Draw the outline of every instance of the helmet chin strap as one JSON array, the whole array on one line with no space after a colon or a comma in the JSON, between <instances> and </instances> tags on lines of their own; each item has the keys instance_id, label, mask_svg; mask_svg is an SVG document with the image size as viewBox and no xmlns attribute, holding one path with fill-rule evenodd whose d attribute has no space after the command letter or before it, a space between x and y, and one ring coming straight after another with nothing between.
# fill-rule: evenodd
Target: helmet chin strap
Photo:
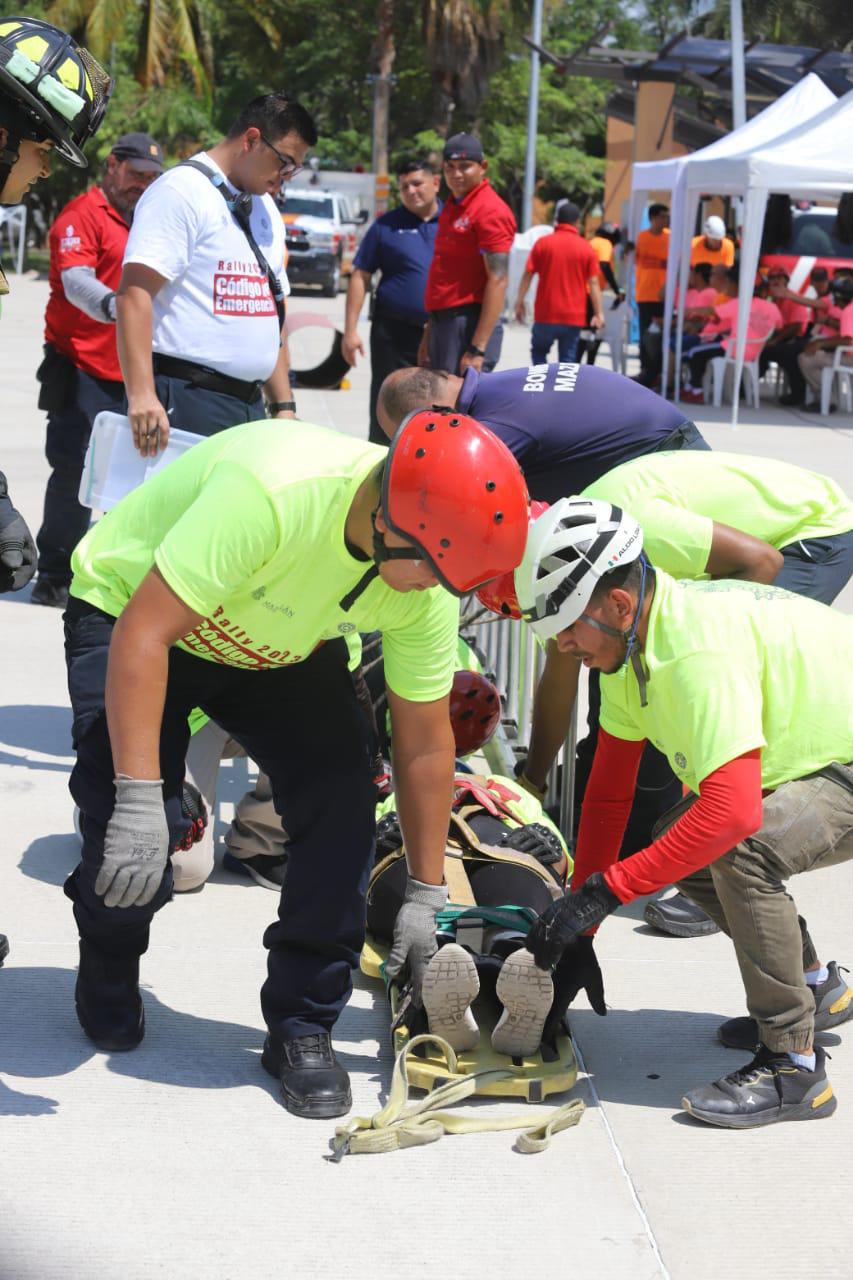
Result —
<instances>
[{"instance_id":1,"label":"helmet chin strap","mask_svg":"<svg viewBox=\"0 0 853 1280\"><path fill-rule=\"evenodd\" d=\"M625 646L625 655L620 667L630 661L639 685L641 707L648 706L647 691L647 677L643 667L640 652L640 646L637 639L637 632L642 612L645 595L648 563L644 554L640 557L641 571L641 579L635 616L630 626L626 629L617 628L592 618L585 613L580 616L586 624L604 633L622 640Z\"/></svg>"},{"instance_id":2,"label":"helmet chin strap","mask_svg":"<svg viewBox=\"0 0 853 1280\"><path fill-rule=\"evenodd\" d=\"M373 563L351 591L344 596L339 603L342 610L347 612L379 574L379 565L384 562L394 560L425 560L423 552L414 547L389 548L385 543L383 535L376 526L376 517L379 509L377 506L371 514L373 533Z\"/></svg>"}]
</instances>

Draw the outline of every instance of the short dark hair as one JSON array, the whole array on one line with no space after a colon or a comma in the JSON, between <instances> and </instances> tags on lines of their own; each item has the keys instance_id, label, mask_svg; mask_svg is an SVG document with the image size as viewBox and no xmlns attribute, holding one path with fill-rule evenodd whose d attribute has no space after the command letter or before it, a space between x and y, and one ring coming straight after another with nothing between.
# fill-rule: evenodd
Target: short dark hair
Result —
<instances>
[{"instance_id":1,"label":"short dark hair","mask_svg":"<svg viewBox=\"0 0 853 1280\"><path fill-rule=\"evenodd\" d=\"M558 202L555 214L555 222L559 225L575 225L579 220L581 212L580 207L570 200L566 199Z\"/></svg>"},{"instance_id":2,"label":"short dark hair","mask_svg":"<svg viewBox=\"0 0 853 1280\"><path fill-rule=\"evenodd\" d=\"M661 214L669 214L669 207L663 203L655 203L649 206L648 213L650 219Z\"/></svg>"},{"instance_id":3,"label":"short dark hair","mask_svg":"<svg viewBox=\"0 0 853 1280\"><path fill-rule=\"evenodd\" d=\"M232 139L238 137L251 127L257 128L263 133L274 139L295 131L309 147L315 145L318 137L316 126L308 111L295 99L290 97L283 91L260 96L254 99L243 108L228 131L227 138Z\"/></svg>"},{"instance_id":4,"label":"short dark hair","mask_svg":"<svg viewBox=\"0 0 853 1280\"><path fill-rule=\"evenodd\" d=\"M623 589L638 596L642 579L642 558L620 565L602 575L593 590L590 600L590 604L599 604L604 595L613 589ZM652 566L646 560L646 591L654 584L655 572Z\"/></svg>"},{"instance_id":5,"label":"short dark hair","mask_svg":"<svg viewBox=\"0 0 853 1280\"><path fill-rule=\"evenodd\" d=\"M706 285L709 284L712 264L705 261L701 261L694 264L691 269L703 279Z\"/></svg>"},{"instance_id":6,"label":"short dark hair","mask_svg":"<svg viewBox=\"0 0 853 1280\"><path fill-rule=\"evenodd\" d=\"M402 159L396 167L396 176L402 177L414 172L422 170L431 175L435 176L435 170L431 161L410 156Z\"/></svg>"},{"instance_id":7,"label":"short dark hair","mask_svg":"<svg viewBox=\"0 0 853 1280\"><path fill-rule=\"evenodd\" d=\"M378 407L397 427L410 412L440 403L445 393L448 373L426 368L414 368L398 371L386 378L379 390Z\"/></svg>"}]
</instances>

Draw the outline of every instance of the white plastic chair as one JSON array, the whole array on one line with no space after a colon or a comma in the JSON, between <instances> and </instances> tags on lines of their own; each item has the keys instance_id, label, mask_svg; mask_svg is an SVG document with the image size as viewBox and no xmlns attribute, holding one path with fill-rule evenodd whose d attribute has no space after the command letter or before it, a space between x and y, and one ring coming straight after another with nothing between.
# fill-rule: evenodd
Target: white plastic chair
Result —
<instances>
[{"instance_id":1,"label":"white plastic chair","mask_svg":"<svg viewBox=\"0 0 853 1280\"><path fill-rule=\"evenodd\" d=\"M839 381L839 406L844 395L848 413L853 411L853 363L843 363L845 354L853 360L853 347L836 347L832 364L821 370L821 385L820 412L822 416L828 416L830 408L833 380L837 377Z\"/></svg>"},{"instance_id":2,"label":"white plastic chair","mask_svg":"<svg viewBox=\"0 0 853 1280\"><path fill-rule=\"evenodd\" d=\"M715 407L721 406L725 381L729 368L734 368L735 360L732 354L728 354L724 357L718 357L710 361L713 380L712 402ZM743 362L742 379L745 385L747 404L750 399L750 388L752 393L752 400L754 407L758 408L760 404L759 375L759 351L752 360Z\"/></svg>"}]
</instances>

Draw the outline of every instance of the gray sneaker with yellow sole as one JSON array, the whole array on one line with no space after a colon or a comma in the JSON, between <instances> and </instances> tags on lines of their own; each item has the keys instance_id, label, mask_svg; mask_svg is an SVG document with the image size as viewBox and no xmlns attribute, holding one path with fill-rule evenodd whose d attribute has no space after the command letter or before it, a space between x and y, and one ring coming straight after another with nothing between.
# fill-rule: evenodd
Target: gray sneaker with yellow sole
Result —
<instances>
[{"instance_id":1,"label":"gray sneaker with yellow sole","mask_svg":"<svg viewBox=\"0 0 853 1280\"><path fill-rule=\"evenodd\" d=\"M811 988L816 1004L814 1030L818 1032L831 1029L853 1017L853 992L842 975L848 971L833 961L827 965L828 977L826 981ZM760 1039L757 1024L754 1019L745 1016L728 1020L718 1027L718 1038L724 1046L745 1051L757 1051Z\"/></svg>"}]
</instances>

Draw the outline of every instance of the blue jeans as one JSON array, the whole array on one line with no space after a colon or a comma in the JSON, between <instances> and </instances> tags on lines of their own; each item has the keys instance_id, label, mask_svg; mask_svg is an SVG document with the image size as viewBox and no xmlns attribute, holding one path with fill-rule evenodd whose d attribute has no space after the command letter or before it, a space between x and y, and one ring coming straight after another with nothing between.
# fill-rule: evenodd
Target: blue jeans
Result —
<instances>
[{"instance_id":1,"label":"blue jeans","mask_svg":"<svg viewBox=\"0 0 853 1280\"><path fill-rule=\"evenodd\" d=\"M552 324L536 322L532 325L531 340L531 360L533 365L547 363L549 353L555 341L558 345L558 357L561 362L573 362L577 360L578 345L582 326L577 325Z\"/></svg>"}]
</instances>

